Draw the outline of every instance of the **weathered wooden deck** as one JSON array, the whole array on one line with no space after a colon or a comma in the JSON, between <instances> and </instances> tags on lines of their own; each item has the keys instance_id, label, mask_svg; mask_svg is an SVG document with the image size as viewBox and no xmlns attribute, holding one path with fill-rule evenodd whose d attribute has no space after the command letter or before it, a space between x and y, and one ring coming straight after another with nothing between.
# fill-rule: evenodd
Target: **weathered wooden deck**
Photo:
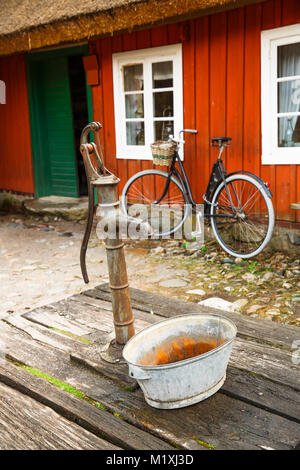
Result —
<instances>
[{"instance_id":1,"label":"weathered wooden deck","mask_svg":"<svg viewBox=\"0 0 300 470\"><path fill-rule=\"evenodd\" d=\"M10 315L2 322L0 332L0 449L104 449L109 450L126 449L149 450L263 449L294 449L300 440L300 381L299 366L293 360L293 341L300 339L299 329L232 313L225 314L237 324L238 335L234 343L225 383L219 392L208 399L195 405L177 410L159 410L152 408L146 403L142 392L134 381L127 376L127 364L113 362L113 350L105 357L104 346L114 336L109 287L103 284L97 288L41 308L33 310L22 316ZM136 331L165 317L185 313L213 310L131 288Z\"/></svg>"}]
</instances>

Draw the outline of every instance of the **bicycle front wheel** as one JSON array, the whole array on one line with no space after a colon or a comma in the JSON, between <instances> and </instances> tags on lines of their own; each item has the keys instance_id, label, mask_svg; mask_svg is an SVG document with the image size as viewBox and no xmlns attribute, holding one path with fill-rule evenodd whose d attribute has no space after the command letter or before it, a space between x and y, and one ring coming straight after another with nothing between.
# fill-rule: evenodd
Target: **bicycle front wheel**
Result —
<instances>
[{"instance_id":1,"label":"bicycle front wheel","mask_svg":"<svg viewBox=\"0 0 300 470\"><path fill-rule=\"evenodd\" d=\"M259 181L247 174L235 174L226 178L226 184L223 182L218 186L212 198L211 213L211 222L213 231L216 238L223 249L232 256L244 258L250 258L255 256L263 250L271 238L274 226L274 211L271 199L263 186Z\"/></svg>"},{"instance_id":2,"label":"bicycle front wheel","mask_svg":"<svg viewBox=\"0 0 300 470\"><path fill-rule=\"evenodd\" d=\"M168 174L162 171L156 170L145 170L134 175L130 178L124 187L121 198L121 205L124 213L149 223L153 231L153 237L167 237L181 228L187 216L188 211L187 202L187 198L178 180L172 176L168 179Z\"/></svg>"}]
</instances>

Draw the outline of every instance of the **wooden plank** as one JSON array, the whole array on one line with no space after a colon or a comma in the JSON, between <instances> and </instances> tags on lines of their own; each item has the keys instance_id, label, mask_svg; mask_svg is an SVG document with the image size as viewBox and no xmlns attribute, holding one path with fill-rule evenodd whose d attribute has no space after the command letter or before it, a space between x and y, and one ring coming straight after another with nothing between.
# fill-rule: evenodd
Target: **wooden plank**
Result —
<instances>
[{"instance_id":1,"label":"wooden plank","mask_svg":"<svg viewBox=\"0 0 300 470\"><path fill-rule=\"evenodd\" d=\"M76 424L71 422L58 414L50 408L0 382L0 428L1 432L0 445L0 450L113 450L119 450L120 448L94 435Z\"/></svg>"},{"instance_id":2,"label":"wooden plank","mask_svg":"<svg viewBox=\"0 0 300 470\"><path fill-rule=\"evenodd\" d=\"M241 369L256 373L277 383L292 387L295 390L300 391L300 380L299 367L292 362L292 354L288 352L277 349L264 345L240 339L236 339L234 342L232 352L230 358L230 364Z\"/></svg>"},{"instance_id":3,"label":"wooden plank","mask_svg":"<svg viewBox=\"0 0 300 470\"><path fill-rule=\"evenodd\" d=\"M226 41L227 35L227 17L226 11L215 15L210 16L210 137L217 136L226 136L226 89L227 45ZM215 148L211 148L210 167L217 158L217 152ZM226 162L225 153L224 151L224 161Z\"/></svg>"},{"instance_id":4,"label":"wooden plank","mask_svg":"<svg viewBox=\"0 0 300 470\"><path fill-rule=\"evenodd\" d=\"M151 311L155 314L164 317L168 317L188 313L197 313L197 312L222 314L232 320L236 324L238 331L238 336L266 344L273 345L280 348L292 351L292 343L299 338L299 331L297 327L287 325L277 324L271 321L259 319L255 319L235 312L222 312L219 310L201 306L197 304L180 300L176 298L170 298L162 295L133 288L130 288L132 306L138 310L150 313ZM85 291L82 295L105 300L110 301L111 297L110 290L108 284L102 284L94 289Z\"/></svg>"},{"instance_id":5,"label":"wooden plank","mask_svg":"<svg viewBox=\"0 0 300 470\"><path fill-rule=\"evenodd\" d=\"M299 1L297 0L284 0L282 4L282 24L285 25L292 24L296 24L300 22L300 18Z\"/></svg>"},{"instance_id":6,"label":"wooden plank","mask_svg":"<svg viewBox=\"0 0 300 470\"><path fill-rule=\"evenodd\" d=\"M55 304L41 307L31 311L22 316L27 319L48 327L56 328L61 330L65 330L73 334L73 335L82 336L90 334L92 332L92 328L81 324L77 321L70 318L70 312L72 305L66 301L59 301L59 315Z\"/></svg>"},{"instance_id":7,"label":"wooden plank","mask_svg":"<svg viewBox=\"0 0 300 470\"><path fill-rule=\"evenodd\" d=\"M101 38L100 47L102 76L103 112L103 130L105 145L104 154L105 164L109 170L116 174L117 170L116 157L115 130L114 102L113 93L113 82L112 59L112 42L110 37Z\"/></svg>"},{"instance_id":8,"label":"wooden plank","mask_svg":"<svg viewBox=\"0 0 300 470\"><path fill-rule=\"evenodd\" d=\"M195 48L196 52L195 57L195 120L195 125L198 132L196 136L196 154L192 157L186 157L195 159L196 171L196 175L189 175L192 181L196 178L195 190L194 192L195 202L199 203L203 203L203 198L209 178L211 168L209 159L210 149L210 104L209 81L209 55L210 51L209 46L209 16L196 19L195 32Z\"/></svg>"},{"instance_id":9,"label":"wooden plank","mask_svg":"<svg viewBox=\"0 0 300 470\"><path fill-rule=\"evenodd\" d=\"M243 134L241 126L243 119L244 92L243 88L244 82L244 9L240 8L228 12L228 27L227 50L227 94L226 98L227 106L226 112L227 126L227 130L226 135L232 138L232 143L227 152L228 157L226 163L226 168L228 172L243 170Z\"/></svg>"},{"instance_id":10,"label":"wooden plank","mask_svg":"<svg viewBox=\"0 0 300 470\"><path fill-rule=\"evenodd\" d=\"M55 377L74 386L96 400L106 405L111 411L115 411L135 425L151 432L162 438L176 443L188 449L201 447L193 438L207 442L220 448L240 449L253 448L258 445L276 448L291 448L294 444L294 438L299 430L294 423L287 425L287 420L268 411L248 403L249 397L245 396L245 392L241 393L241 399L231 398L236 394L237 386L235 382L232 390L229 386L230 382L224 382L227 386L226 392L230 397L220 393L200 404L185 409L168 411L151 409L145 402L141 390L131 391L121 390L115 385L99 375L96 378L92 371L82 369L70 362L66 355L49 347L37 345L35 341L29 340L18 331L14 331L6 325L4 329L10 329L7 333L11 343L6 344L8 356L42 370ZM254 401L263 399L262 408L269 396L256 396ZM271 436L273 427L278 431L275 437ZM5 337L0 335L1 344L5 344ZM259 381L260 387L265 380L253 377ZM245 354L245 362L249 362L249 354ZM283 409L275 413L288 414ZM284 389L278 385L282 394ZM183 420L184 428L180 431ZM253 383L252 390L256 389ZM282 435L278 432L282 429Z\"/></svg>"},{"instance_id":11,"label":"wooden plank","mask_svg":"<svg viewBox=\"0 0 300 470\"><path fill-rule=\"evenodd\" d=\"M262 4L262 19L261 28L262 30L280 27L281 23L281 0L270 0ZM275 209L277 208L276 201L277 196L276 183L276 168L279 165L260 165L260 173L261 177L265 182L269 182L271 191L273 195L272 201Z\"/></svg>"},{"instance_id":12,"label":"wooden plank","mask_svg":"<svg viewBox=\"0 0 300 470\"><path fill-rule=\"evenodd\" d=\"M23 317L35 323L44 325L49 328L53 327L68 332L84 339L93 339L90 334L98 332L98 336L106 333L110 333L114 331L112 307L110 302L100 300L97 306L97 301L93 304L90 302L84 302L81 295L72 297L67 300L59 301L49 305L31 311L23 315ZM138 330L143 328L149 324L147 317L141 312L136 312L135 321L135 325ZM67 318L61 316L64 311L68 311ZM158 316L157 320L161 319Z\"/></svg>"},{"instance_id":13,"label":"wooden plank","mask_svg":"<svg viewBox=\"0 0 300 470\"><path fill-rule=\"evenodd\" d=\"M87 348L76 347L70 354L70 358L77 363L89 368L97 372L98 372L106 378L110 379L117 383L122 388L129 388L133 390L138 387L137 382L128 375L128 366L122 356L122 350L123 348L116 344L109 347L108 345L94 343Z\"/></svg>"},{"instance_id":14,"label":"wooden plank","mask_svg":"<svg viewBox=\"0 0 300 470\"><path fill-rule=\"evenodd\" d=\"M5 318L5 322L10 325L26 333L33 339L43 343L47 344L63 351L67 352L71 351L74 346L74 342L78 342L75 339L65 336L55 331L49 330L49 328L36 325L32 325L32 322L21 317L16 315L10 315Z\"/></svg>"},{"instance_id":15,"label":"wooden plank","mask_svg":"<svg viewBox=\"0 0 300 470\"><path fill-rule=\"evenodd\" d=\"M26 62L24 54L18 54L7 57L1 57L0 62L0 75L6 86L6 104L1 106L0 120L1 136L1 152L3 156L0 160L0 185L1 189L12 190L31 194L35 191L32 164L32 154L29 111L27 82L26 75Z\"/></svg>"},{"instance_id":16,"label":"wooden plank","mask_svg":"<svg viewBox=\"0 0 300 470\"><path fill-rule=\"evenodd\" d=\"M283 386L261 377L254 373L238 369L230 365L227 370L227 378L220 392L251 404L294 421L300 424L300 395L289 387Z\"/></svg>"},{"instance_id":17,"label":"wooden plank","mask_svg":"<svg viewBox=\"0 0 300 470\"><path fill-rule=\"evenodd\" d=\"M80 388L81 391L88 394L90 389L94 388L98 390L99 396L115 392L120 388L112 382L107 381L101 375L86 369L70 361L69 355L62 351L41 343L34 341L27 335L7 325L1 325L0 332L0 357L6 357L13 362L25 364L33 368L37 368L44 373L76 388Z\"/></svg>"},{"instance_id":18,"label":"wooden plank","mask_svg":"<svg viewBox=\"0 0 300 470\"><path fill-rule=\"evenodd\" d=\"M256 4L245 7L245 40L244 45L245 49L244 66L244 110L243 131L244 153L244 160L243 169L252 172L258 176L260 175L261 136L260 123L260 108L261 104L260 87L260 49L261 13L261 4Z\"/></svg>"},{"instance_id":19,"label":"wooden plank","mask_svg":"<svg viewBox=\"0 0 300 470\"><path fill-rule=\"evenodd\" d=\"M146 432L138 429L110 413L72 395L50 384L44 380L30 374L11 364L7 363L4 365L0 365L0 382L19 391L23 394L50 408L71 422L76 422L80 427L105 440L124 449L136 449L141 450L158 449L173 449L170 445L166 443Z\"/></svg>"},{"instance_id":20,"label":"wooden plank","mask_svg":"<svg viewBox=\"0 0 300 470\"><path fill-rule=\"evenodd\" d=\"M183 128L196 129L196 99L195 101L196 91L195 64L195 22L191 20L188 24L190 29L190 41L183 41L182 46L183 87ZM186 133L181 138L185 139L184 152L184 165L187 175L197 175L196 142L195 135ZM192 192L194 195L198 183L197 178L190 178L190 183Z\"/></svg>"},{"instance_id":21,"label":"wooden plank","mask_svg":"<svg viewBox=\"0 0 300 470\"><path fill-rule=\"evenodd\" d=\"M104 399L103 403L113 410L123 415L130 423L150 430L158 436L167 437L175 443L187 449L201 448L199 440L213 446L218 450L232 449L258 450L262 447L276 449L291 449L296 446L300 435L300 425L292 421L240 400L235 399L219 392L207 399L197 404L185 408L170 410L160 410L152 408L146 404L141 389L133 393L127 392L121 392L117 395L112 395Z\"/></svg>"}]
</instances>

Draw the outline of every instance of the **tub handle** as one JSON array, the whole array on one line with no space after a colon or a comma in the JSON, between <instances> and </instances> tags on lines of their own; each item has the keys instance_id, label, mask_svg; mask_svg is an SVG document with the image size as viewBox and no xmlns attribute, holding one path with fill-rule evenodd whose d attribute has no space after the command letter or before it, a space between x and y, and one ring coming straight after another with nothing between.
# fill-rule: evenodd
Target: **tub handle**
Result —
<instances>
[{"instance_id":1,"label":"tub handle","mask_svg":"<svg viewBox=\"0 0 300 470\"><path fill-rule=\"evenodd\" d=\"M129 371L130 378L131 377L132 377L137 380L147 380L151 379L151 376L144 371L140 369L132 369L132 367Z\"/></svg>"}]
</instances>

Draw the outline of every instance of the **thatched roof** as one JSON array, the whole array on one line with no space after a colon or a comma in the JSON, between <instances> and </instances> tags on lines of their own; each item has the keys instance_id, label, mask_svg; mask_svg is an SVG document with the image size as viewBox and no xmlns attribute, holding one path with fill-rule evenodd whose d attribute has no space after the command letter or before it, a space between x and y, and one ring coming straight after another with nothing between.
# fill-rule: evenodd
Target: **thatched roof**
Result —
<instances>
[{"instance_id":1,"label":"thatched roof","mask_svg":"<svg viewBox=\"0 0 300 470\"><path fill-rule=\"evenodd\" d=\"M265 0L76 0L0 0L0 55L10 54L50 46L84 40L94 37L161 23L167 21L199 15L236 7L246 4L259 2Z\"/></svg>"}]
</instances>

